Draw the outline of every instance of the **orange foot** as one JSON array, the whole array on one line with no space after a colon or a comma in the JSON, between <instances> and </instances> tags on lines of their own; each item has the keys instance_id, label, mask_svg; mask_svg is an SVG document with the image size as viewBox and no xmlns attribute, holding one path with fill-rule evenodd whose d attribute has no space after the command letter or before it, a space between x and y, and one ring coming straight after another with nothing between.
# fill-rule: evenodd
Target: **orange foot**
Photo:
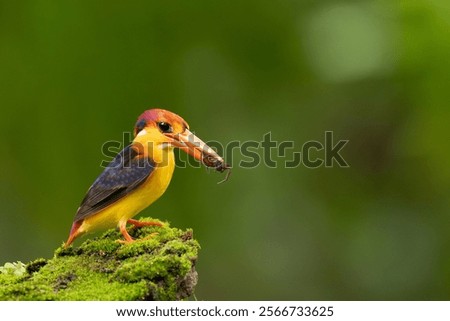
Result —
<instances>
[{"instance_id":1,"label":"orange foot","mask_svg":"<svg viewBox=\"0 0 450 321\"><path fill-rule=\"evenodd\" d=\"M136 227L155 226L163 226L163 224L159 222L150 221L144 222L146 221L140 221L132 219L129 219L128 221L120 225L120 231L124 237L126 239L124 240L118 240L116 241L122 244L128 244L132 243L136 241L131 237L126 229L126 223L130 223ZM159 233L155 232L142 239L143 240L149 239L158 234Z\"/></svg>"},{"instance_id":2,"label":"orange foot","mask_svg":"<svg viewBox=\"0 0 450 321\"><path fill-rule=\"evenodd\" d=\"M126 222L133 225L136 227L154 226L163 226L163 224L159 222L153 221L140 221L132 219L130 219Z\"/></svg>"}]
</instances>

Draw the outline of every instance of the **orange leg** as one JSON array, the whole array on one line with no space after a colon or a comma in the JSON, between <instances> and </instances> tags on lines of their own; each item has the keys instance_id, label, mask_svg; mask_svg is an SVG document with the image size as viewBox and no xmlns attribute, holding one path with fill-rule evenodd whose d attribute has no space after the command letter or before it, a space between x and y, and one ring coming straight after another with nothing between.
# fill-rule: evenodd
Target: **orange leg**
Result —
<instances>
[{"instance_id":1,"label":"orange leg","mask_svg":"<svg viewBox=\"0 0 450 321\"><path fill-rule=\"evenodd\" d=\"M134 242L133 238L130 236L126 229L126 222L122 222L119 227L120 231L124 237L126 239L124 240L118 240L119 243L124 243L126 244Z\"/></svg>"}]
</instances>

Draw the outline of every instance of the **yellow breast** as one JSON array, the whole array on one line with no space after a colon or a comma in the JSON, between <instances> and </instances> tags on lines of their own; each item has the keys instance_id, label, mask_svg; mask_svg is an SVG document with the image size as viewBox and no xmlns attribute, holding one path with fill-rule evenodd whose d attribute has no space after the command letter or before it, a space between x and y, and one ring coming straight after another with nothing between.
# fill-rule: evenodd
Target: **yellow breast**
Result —
<instances>
[{"instance_id":1,"label":"yellow breast","mask_svg":"<svg viewBox=\"0 0 450 321\"><path fill-rule=\"evenodd\" d=\"M156 167L144 183L130 193L104 209L93 215L85 219L80 227L80 233L91 232L100 229L105 229L115 227L120 223L128 220L150 205L160 197L164 193L168 186L172 177L175 166L173 148L162 150L155 161Z\"/></svg>"}]
</instances>

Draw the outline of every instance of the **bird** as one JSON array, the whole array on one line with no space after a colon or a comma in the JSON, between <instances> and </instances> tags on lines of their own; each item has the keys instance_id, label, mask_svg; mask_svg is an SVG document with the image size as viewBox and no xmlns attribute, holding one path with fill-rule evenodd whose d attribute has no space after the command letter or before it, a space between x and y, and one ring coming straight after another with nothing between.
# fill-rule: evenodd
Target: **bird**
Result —
<instances>
[{"instance_id":1,"label":"bird","mask_svg":"<svg viewBox=\"0 0 450 321\"><path fill-rule=\"evenodd\" d=\"M133 219L137 214L161 197L166 190L171 180L175 166L174 148L179 148L201 162L208 167L213 167L220 172L230 168L218 154L198 137L190 131L189 126L185 120L176 114L164 109L155 108L144 111L138 118L133 130L134 138L131 143L120 151L91 185L76 212L68 238L64 245L65 248L69 247L77 237L87 233L109 228L118 227L124 239L118 242L128 244L135 241L130 235L126 228L127 223L137 227L148 226L163 226L159 221L140 221Z\"/></svg>"}]
</instances>

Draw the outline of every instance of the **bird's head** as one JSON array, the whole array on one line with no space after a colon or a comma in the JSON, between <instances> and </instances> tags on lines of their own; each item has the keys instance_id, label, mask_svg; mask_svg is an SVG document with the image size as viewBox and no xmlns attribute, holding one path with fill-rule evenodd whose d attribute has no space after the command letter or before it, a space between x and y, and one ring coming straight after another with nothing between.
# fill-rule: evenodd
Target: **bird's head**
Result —
<instances>
[{"instance_id":1,"label":"bird's head","mask_svg":"<svg viewBox=\"0 0 450 321\"><path fill-rule=\"evenodd\" d=\"M140 144L150 154L160 154L164 151L169 151L176 147L186 152L209 167L213 167L220 171L228 168L223 159L211 148L189 130L189 126L185 120L179 116L169 111L161 109L151 109L146 111L139 116L134 129L134 144Z\"/></svg>"}]
</instances>

